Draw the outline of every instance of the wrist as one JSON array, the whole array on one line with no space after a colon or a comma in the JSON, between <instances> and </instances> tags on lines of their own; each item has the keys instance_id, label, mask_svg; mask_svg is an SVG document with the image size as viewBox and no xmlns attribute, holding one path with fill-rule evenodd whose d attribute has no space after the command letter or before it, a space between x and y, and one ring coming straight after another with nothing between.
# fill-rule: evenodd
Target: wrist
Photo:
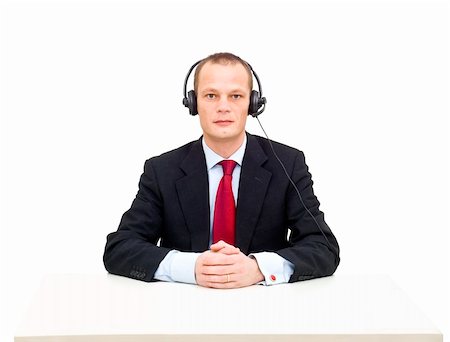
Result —
<instances>
[{"instance_id":1,"label":"wrist","mask_svg":"<svg viewBox=\"0 0 450 342\"><path fill-rule=\"evenodd\" d=\"M265 278L259 267L257 260L252 256L250 256L250 258L252 261L254 265L255 270L254 275L255 273L255 279L254 284L261 282L265 280Z\"/></svg>"}]
</instances>

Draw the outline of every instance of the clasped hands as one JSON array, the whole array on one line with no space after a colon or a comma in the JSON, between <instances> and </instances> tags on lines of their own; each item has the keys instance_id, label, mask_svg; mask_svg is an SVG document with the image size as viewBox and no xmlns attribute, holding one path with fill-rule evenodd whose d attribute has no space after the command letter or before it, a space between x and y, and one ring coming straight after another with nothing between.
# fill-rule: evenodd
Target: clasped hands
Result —
<instances>
[{"instance_id":1,"label":"clasped hands","mask_svg":"<svg viewBox=\"0 0 450 342\"><path fill-rule=\"evenodd\" d=\"M265 279L259 268L256 259L249 257L244 254L237 248L223 241L219 241L211 246L209 250L202 253L197 259L195 266L195 275L197 284L205 287L218 288L238 288L253 285Z\"/></svg>"}]
</instances>

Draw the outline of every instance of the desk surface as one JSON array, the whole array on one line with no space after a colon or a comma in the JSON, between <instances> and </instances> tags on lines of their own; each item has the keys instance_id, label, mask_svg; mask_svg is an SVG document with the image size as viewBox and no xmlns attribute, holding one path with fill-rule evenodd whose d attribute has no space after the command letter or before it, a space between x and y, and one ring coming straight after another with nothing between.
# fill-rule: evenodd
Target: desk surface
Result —
<instances>
[{"instance_id":1,"label":"desk surface","mask_svg":"<svg viewBox=\"0 0 450 342\"><path fill-rule=\"evenodd\" d=\"M218 342L257 341L303 341L307 342L332 341L382 341L411 342L442 341L442 334L387 276L335 276L296 283L266 287L258 286L232 290L219 290L203 288L195 285L161 282L147 283L122 277L106 275L54 275L45 277L15 337L16 342L58 341L65 342L92 341L119 342L148 341L150 336L152 341L212 341Z\"/></svg>"}]
</instances>

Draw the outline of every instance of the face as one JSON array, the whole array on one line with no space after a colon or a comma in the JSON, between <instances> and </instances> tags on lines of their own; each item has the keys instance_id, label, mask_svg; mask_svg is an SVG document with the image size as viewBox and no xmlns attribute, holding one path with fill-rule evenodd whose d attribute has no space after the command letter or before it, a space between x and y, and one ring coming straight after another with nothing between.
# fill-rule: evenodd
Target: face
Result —
<instances>
[{"instance_id":1,"label":"face","mask_svg":"<svg viewBox=\"0 0 450 342\"><path fill-rule=\"evenodd\" d=\"M250 92L249 85L249 76L245 68L239 63L226 65L218 64L206 63L200 71L198 79L197 96L197 106L201 125L204 137L208 144L215 145L222 143L236 143L239 147L245 137L245 126L248 113Z\"/></svg>"}]
</instances>

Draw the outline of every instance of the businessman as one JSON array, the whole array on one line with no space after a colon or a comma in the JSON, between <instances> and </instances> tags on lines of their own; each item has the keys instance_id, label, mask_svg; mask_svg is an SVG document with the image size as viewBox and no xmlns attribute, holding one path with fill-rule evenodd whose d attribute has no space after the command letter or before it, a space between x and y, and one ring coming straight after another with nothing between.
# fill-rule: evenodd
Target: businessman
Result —
<instances>
[{"instance_id":1,"label":"businessman","mask_svg":"<svg viewBox=\"0 0 450 342\"><path fill-rule=\"evenodd\" d=\"M183 102L192 115L198 115L203 134L200 139L146 161L136 197L129 210L124 213L117 231L108 235L104 255L105 268L111 273L147 281L161 280L191 283L214 288L235 288L258 284L271 285L333 275L339 263L339 245L325 221L312 187L313 183L302 151L247 133L245 127L248 115L257 116L264 110L265 103L258 76L247 62L230 53L216 53L194 64L186 77ZM194 89L186 93L186 83L195 66ZM253 89L253 77L257 80L259 91Z\"/></svg>"}]
</instances>

